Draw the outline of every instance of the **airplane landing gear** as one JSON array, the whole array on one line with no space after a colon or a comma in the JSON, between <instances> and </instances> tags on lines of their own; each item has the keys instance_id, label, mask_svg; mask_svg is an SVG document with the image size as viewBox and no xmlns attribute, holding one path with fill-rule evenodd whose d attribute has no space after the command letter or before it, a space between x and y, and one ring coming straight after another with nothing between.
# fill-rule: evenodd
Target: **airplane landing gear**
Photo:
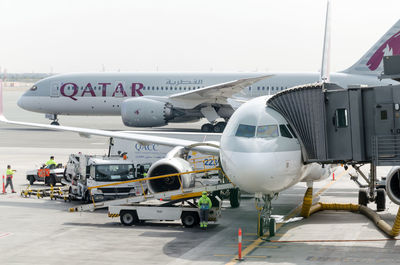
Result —
<instances>
[{"instance_id":1,"label":"airplane landing gear","mask_svg":"<svg viewBox=\"0 0 400 265\"><path fill-rule=\"evenodd\" d=\"M351 175L351 179L357 183L360 187L358 197L358 202L360 205L367 206L369 202L375 202L376 204L377 211L384 211L386 208L386 194L385 189L377 186L376 164L371 163L370 173L368 177L360 170L362 165L353 165L353 167L357 172L367 183L367 185L362 185L358 180L358 176L354 175Z\"/></svg>"},{"instance_id":2,"label":"airplane landing gear","mask_svg":"<svg viewBox=\"0 0 400 265\"><path fill-rule=\"evenodd\" d=\"M204 132L209 132L222 133L224 131L226 124L226 122L219 122L214 125L210 123L203 124L201 128L201 131Z\"/></svg>"},{"instance_id":3,"label":"airplane landing gear","mask_svg":"<svg viewBox=\"0 0 400 265\"><path fill-rule=\"evenodd\" d=\"M56 126L60 125L58 121L58 115L56 114L45 114L45 117L53 121L51 123L50 125L56 125Z\"/></svg>"},{"instance_id":4,"label":"airplane landing gear","mask_svg":"<svg viewBox=\"0 0 400 265\"><path fill-rule=\"evenodd\" d=\"M262 237L265 233L267 229L269 232L269 236L274 236L276 232L276 220L273 218L271 218L272 210L272 200L277 194L273 195L265 195L257 196L256 194L256 207L258 211L257 233L257 237Z\"/></svg>"}]
</instances>

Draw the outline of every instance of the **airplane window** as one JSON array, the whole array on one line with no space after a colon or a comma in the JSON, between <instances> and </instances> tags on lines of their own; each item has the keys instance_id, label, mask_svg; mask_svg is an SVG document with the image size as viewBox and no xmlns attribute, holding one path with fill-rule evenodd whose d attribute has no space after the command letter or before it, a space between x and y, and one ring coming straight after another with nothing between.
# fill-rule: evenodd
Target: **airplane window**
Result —
<instances>
[{"instance_id":1,"label":"airplane window","mask_svg":"<svg viewBox=\"0 0 400 265\"><path fill-rule=\"evenodd\" d=\"M199 89L200 87L201 86L196 87Z\"/></svg>"},{"instance_id":2,"label":"airplane window","mask_svg":"<svg viewBox=\"0 0 400 265\"><path fill-rule=\"evenodd\" d=\"M278 137L279 135L278 130L278 126L276 125L265 125L263 126L258 126L257 129L257 137L260 138L267 138Z\"/></svg>"},{"instance_id":3,"label":"airplane window","mask_svg":"<svg viewBox=\"0 0 400 265\"><path fill-rule=\"evenodd\" d=\"M282 137L291 138L293 138L287 127L284 125L279 125L280 131Z\"/></svg>"},{"instance_id":4,"label":"airplane window","mask_svg":"<svg viewBox=\"0 0 400 265\"><path fill-rule=\"evenodd\" d=\"M156 87L156 90L159 90L159 87Z\"/></svg>"},{"instance_id":5,"label":"airplane window","mask_svg":"<svg viewBox=\"0 0 400 265\"><path fill-rule=\"evenodd\" d=\"M285 125L287 126L294 138L297 138L295 133L294 132L292 128L289 124Z\"/></svg>"},{"instance_id":6,"label":"airplane window","mask_svg":"<svg viewBox=\"0 0 400 265\"><path fill-rule=\"evenodd\" d=\"M241 124L240 124L236 132L235 136L241 137L245 137L249 138L254 137L255 133L256 126Z\"/></svg>"},{"instance_id":7,"label":"airplane window","mask_svg":"<svg viewBox=\"0 0 400 265\"><path fill-rule=\"evenodd\" d=\"M175 90L177 90L177 87L175 87Z\"/></svg>"},{"instance_id":8,"label":"airplane window","mask_svg":"<svg viewBox=\"0 0 400 265\"><path fill-rule=\"evenodd\" d=\"M260 90L260 87L257 87L257 90Z\"/></svg>"},{"instance_id":9,"label":"airplane window","mask_svg":"<svg viewBox=\"0 0 400 265\"><path fill-rule=\"evenodd\" d=\"M249 86L248 90L250 91L251 88Z\"/></svg>"},{"instance_id":10,"label":"airplane window","mask_svg":"<svg viewBox=\"0 0 400 265\"><path fill-rule=\"evenodd\" d=\"M262 87L262 90L265 90L265 87Z\"/></svg>"},{"instance_id":11,"label":"airplane window","mask_svg":"<svg viewBox=\"0 0 400 265\"><path fill-rule=\"evenodd\" d=\"M274 90L274 87L272 85L271 90Z\"/></svg>"},{"instance_id":12,"label":"airplane window","mask_svg":"<svg viewBox=\"0 0 400 265\"><path fill-rule=\"evenodd\" d=\"M182 90L182 87L180 87L179 90ZM186 87L185 86L185 88L186 88Z\"/></svg>"},{"instance_id":13,"label":"airplane window","mask_svg":"<svg viewBox=\"0 0 400 265\"><path fill-rule=\"evenodd\" d=\"M35 86L33 86L29 89L32 91L36 91L37 90L37 86L33 85Z\"/></svg>"}]
</instances>

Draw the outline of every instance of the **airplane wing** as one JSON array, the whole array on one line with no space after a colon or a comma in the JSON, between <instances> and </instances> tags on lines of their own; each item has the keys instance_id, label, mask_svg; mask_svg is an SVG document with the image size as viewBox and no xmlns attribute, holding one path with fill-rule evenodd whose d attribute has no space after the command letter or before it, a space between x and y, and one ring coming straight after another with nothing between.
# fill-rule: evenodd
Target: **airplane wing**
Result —
<instances>
[{"instance_id":1,"label":"airplane wing","mask_svg":"<svg viewBox=\"0 0 400 265\"><path fill-rule=\"evenodd\" d=\"M209 102L213 103L216 102L223 103L227 103L227 99L231 97L235 94L240 92L245 88L255 83L265 79L274 76L272 75L265 75L260 77L250 78L246 78L227 82L205 87L200 89L190 91L171 95L169 98L175 100L181 100L198 101Z\"/></svg>"},{"instance_id":2,"label":"airplane wing","mask_svg":"<svg viewBox=\"0 0 400 265\"><path fill-rule=\"evenodd\" d=\"M145 144L153 143L173 147L178 146L182 146L202 153L214 155L219 156L219 142L199 142L179 139L175 138L163 137L148 135L144 135L136 133L120 132L116 132L103 130L82 128L65 126L59 126L49 125L34 123L25 122L13 121L8 120L3 114L2 84L0 79L0 122L17 125L24 126L42 128L58 131L64 131L75 132L79 134L84 137L89 137L87 136L93 135L118 138L132 140Z\"/></svg>"},{"instance_id":3,"label":"airplane wing","mask_svg":"<svg viewBox=\"0 0 400 265\"><path fill-rule=\"evenodd\" d=\"M180 146L203 153L218 156L219 154L219 143L215 142L198 142L174 138L137 134L139 133L120 132L122 131L117 132L95 129L80 128L76 127L48 125L42 124L25 122L11 121L5 118L3 114L0 114L0 122L17 125L24 126L42 128L58 131L64 131L75 132L84 137L88 137L92 135L125 139L137 141L143 144L148 144L152 143L162 145L174 147L176 146Z\"/></svg>"}]
</instances>

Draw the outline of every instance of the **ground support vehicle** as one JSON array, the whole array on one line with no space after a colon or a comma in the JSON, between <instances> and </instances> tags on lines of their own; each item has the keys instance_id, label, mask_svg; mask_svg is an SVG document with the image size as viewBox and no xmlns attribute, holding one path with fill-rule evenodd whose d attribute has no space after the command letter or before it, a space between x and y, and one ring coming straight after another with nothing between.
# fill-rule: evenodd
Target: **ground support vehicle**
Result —
<instances>
[{"instance_id":1,"label":"ground support vehicle","mask_svg":"<svg viewBox=\"0 0 400 265\"><path fill-rule=\"evenodd\" d=\"M54 187L57 183L61 183L62 180L64 175L64 169L61 163L60 163L56 165L51 165L47 166L43 165L42 167L38 169L32 170L26 172L26 177L30 184L31 185L33 185L35 181L36 182L43 182L48 185L53 185Z\"/></svg>"},{"instance_id":2,"label":"ground support vehicle","mask_svg":"<svg viewBox=\"0 0 400 265\"><path fill-rule=\"evenodd\" d=\"M146 194L139 196L125 198L78 206L70 209L71 212L93 210L100 208L108 207L109 211L109 217L120 217L121 222L125 225L131 225L140 221L153 220L176 220L181 219L183 224L188 227L195 226L199 221L199 211L196 200L201 196L203 191L209 192L214 207L210 211L210 221L216 221L221 213L221 200L218 195L222 191L229 189L237 192L230 192L239 196L239 190L231 183L221 183L222 181L217 174L215 177L198 180L194 186L187 188L183 188L182 181L179 189ZM171 176L176 176L186 174L214 172L220 168L207 169L181 173L151 177L137 180L132 180L132 182L142 182L156 179L171 178Z\"/></svg>"},{"instance_id":3,"label":"ground support vehicle","mask_svg":"<svg viewBox=\"0 0 400 265\"><path fill-rule=\"evenodd\" d=\"M68 162L65 168L64 178L64 182L70 186L69 191L69 196L70 200L81 200L86 202L95 201L99 201L109 199L115 199L123 197L141 195L147 192L147 188L146 183L132 182L123 182L125 181L139 179L144 177L149 167L149 164L139 164L135 165L132 161L126 159L120 156L96 156L80 154L71 154ZM117 185L108 186L107 184L118 183ZM99 186L99 188L92 188Z\"/></svg>"},{"instance_id":4,"label":"ground support vehicle","mask_svg":"<svg viewBox=\"0 0 400 265\"><path fill-rule=\"evenodd\" d=\"M198 225L200 221L199 214L199 209L196 205L195 198L185 198L166 202L164 201L154 200L143 203L136 203L128 205L116 206L109 206L108 215L110 217L120 217L120 220L123 225L129 226L146 221L165 221L180 220L185 227L192 227ZM221 215L221 208L222 202L218 196L211 196L213 206L210 210L208 218L208 221L216 221Z\"/></svg>"}]
</instances>

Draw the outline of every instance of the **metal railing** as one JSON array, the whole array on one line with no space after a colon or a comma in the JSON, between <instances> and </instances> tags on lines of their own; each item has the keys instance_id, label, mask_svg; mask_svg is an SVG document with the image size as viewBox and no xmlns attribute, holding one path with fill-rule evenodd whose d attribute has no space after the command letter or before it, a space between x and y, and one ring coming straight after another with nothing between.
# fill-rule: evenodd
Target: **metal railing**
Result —
<instances>
[{"instance_id":1,"label":"metal railing","mask_svg":"<svg viewBox=\"0 0 400 265\"><path fill-rule=\"evenodd\" d=\"M387 135L385 136L374 136L372 139L372 159L374 163L378 166L391 166L400 164L400 135Z\"/></svg>"}]
</instances>

